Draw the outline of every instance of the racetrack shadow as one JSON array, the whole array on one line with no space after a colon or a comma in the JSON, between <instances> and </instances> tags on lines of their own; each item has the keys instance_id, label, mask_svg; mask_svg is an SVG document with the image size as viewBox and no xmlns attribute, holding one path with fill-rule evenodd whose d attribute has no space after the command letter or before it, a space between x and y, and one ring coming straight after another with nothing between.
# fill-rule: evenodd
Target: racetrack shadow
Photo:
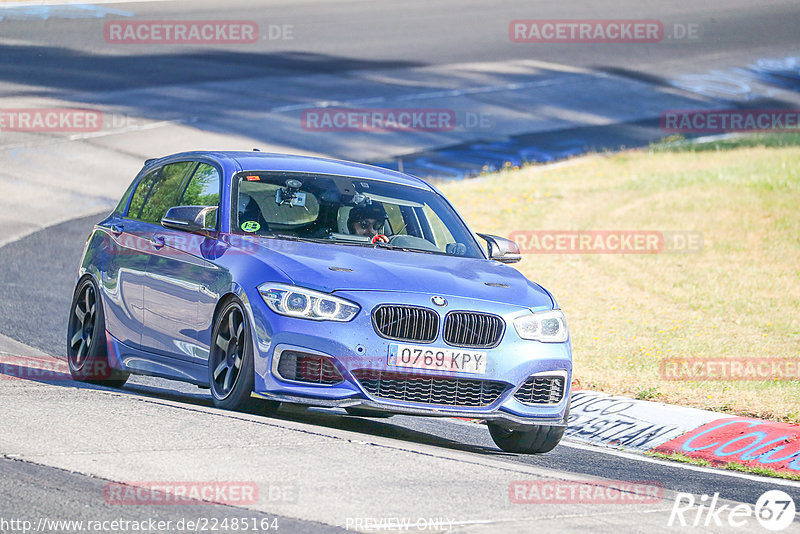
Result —
<instances>
[{"instance_id":1,"label":"racetrack shadow","mask_svg":"<svg viewBox=\"0 0 800 534\"><path fill-rule=\"evenodd\" d=\"M94 390L125 393L129 392L151 397L188 403L200 406L212 406L211 397L206 393L196 393L189 390L196 387L189 384L177 382L169 382L167 387L158 383L154 384L140 382L161 382L161 380L142 376L132 375L130 381L120 388L74 380L71 375L65 358L52 356L20 356L4 354L0 354L0 380L10 386L18 385L23 386L27 383L51 385L73 389Z\"/></svg>"},{"instance_id":2,"label":"racetrack shadow","mask_svg":"<svg viewBox=\"0 0 800 534\"><path fill-rule=\"evenodd\" d=\"M70 94L80 92L89 102L91 93L99 97L110 91L165 87L172 85L225 80L229 81L265 77L280 77L304 74L326 74L358 70L375 70L419 66L420 62L402 61L375 61L308 52L252 52L210 49L199 52L174 53L108 54L93 54L66 47L4 44L0 62L0 79L6 82L37 87L45 94L70 99ZM222 108L236 102L236 98L216 103ZM25 91L26 96L36 95L37 91Z\"/></svg>"},{"instance_id":3,"label":"racetrack shadow","mask_svg":"<svg viewBox=\"0 0 800 534\"><path fill-rule=\"evenodd\" d=\"M66 355L66 332L70 306L84 243L95 223L102 219L103 215L97 214L56 225L34 233L22 239L0 247L0 322L0 333L32 346L46 354Z\"/></svg>"},{"instance_id":4,"label":"racetrack shadow","mask_svg":"<svg viewBox=\"0 0 800 534\"><path fill-rule=\"evenodd\" d=\"M395 157L396 147L406 160L405 170L418 175L458 178L510 164L561 159L601 147L640 146L664 135L657 127L643 135L639 128L624 129L625 117L641 116L631 105L588 97L565 99L557 96L570 87L618 85L618 90L639 100L641 89L629 91L628 84L611 78L601 80L594 72L563 72L538 65L488 72L458 69L397 70L427 66L417 61L375 61L330 54L292 51L258 52L211 49L181 53L166 49L163 53L109 54L54 47L9 45L0 61L0 80L30 87L26 94L52 97L103 112L103 131L119 133L155 122L170 121L199 131L250 138L255 146L280 147L280 151L315 152L346 159L368 160L391 168L393 161L383 161L383 153ZM373 102L380 108L438 107L452 112L458 124L452 129L409 131L384 131L328 129L315 130L304 123L303 112L319 107L354 107L354 101ZM605 132L599 139L575 137L570 129L586 126L569 118L579 113L587 124L621 123L622 137L615 131ZM671 106L687 106L691 100L657 84L651 90ZM167 138L159 156L187 148ZM469 98L460 93L481 88L491 89L483 99ZM535 137L538 133L558 132L555 144ZM419 147L444 147L431 153L414 151ZM498 98L511 90L514 97ZM26 68L35 60L38 69ZM512 136L512 142L495 142Z\"/></svg>"},{"instance_id":5,"label":"racetrack shadow","mask_svg":"<svg viewBox=\"0 0 800 534\"><path fill-rule=\"evenodd\" d=\"M473 453L495 455L504 455L508 454L497 449L478 445L468 444L434 434L392 424L391 419L377 419L307 410L303 412L297 411L290 412L282 411L268 417L278 419L287 420L319 426L344 430L402 441L427 445Z\"/></svg>"},{"instance_id":6,"label":"racetrack shadow","mask_svg":"<svg viewBox=\"0 0 800 534\"><path fill-rule=\"evenodd\" d=\"M102 391L154 400L167 400L192 406L213 407L209 393L186 391L194 386L177 382L133 375L133 381L120 388L116 388L76 381L71 378L65 360L53 357L15 357L3 355L0 359L0 381L8 381L7 386L15 387L10 381L18 381L19 385L30 383L51 385L73 389ZM289 421L321 427L343 430L402 441L480 454L505 455L501 451L487 447L464 443L437 435L396 425L385 419L379 420L333 412L329 410L319 411L294 405L283 406L276 412L269 408L270 404L265 401L247 414L274 421ZM235 416L237 412L227 412L220 409L220 413Z\"/></svg>"},{"instance_id":7,"label":"racetrack shadow","mask_svg":"<svg viewBox=\"0 0 800 534\"><path fill-rule=\"evenodd\" d=\"M328 410L310 409L296 405L282 405L276 413L266 401L245 413L263 418L265 422L272 421L289 421L321 427L342 430L401 441L487 455L510 455L495 448L465 443L435 434L412 429L391 423L391 419L381 419L353 416ZM120 393L128 393L156 400L163 399L199 406L213 407L210 395L199 393L190 395L184 392L177 392L161 385L140 384L126 384L123 388L114 390ZM228 414L233 417L238 413L219 410L219 414Z\"/></svg>"}]
</instances>

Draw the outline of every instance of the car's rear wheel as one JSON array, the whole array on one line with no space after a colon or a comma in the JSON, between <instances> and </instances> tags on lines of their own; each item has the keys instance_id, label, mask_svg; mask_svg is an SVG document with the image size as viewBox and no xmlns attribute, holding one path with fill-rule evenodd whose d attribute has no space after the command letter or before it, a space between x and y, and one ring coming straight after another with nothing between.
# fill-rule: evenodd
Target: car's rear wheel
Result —
<instances>
[{"instance_id":1,"label":"car's rear wheel","mask_svg":"<svg viewBox=\"0 0 800 534\"><path fill-rule=\"evenodd\" d=\"M73 296L67 331L67 354L70 373L75 380L113 387L121 387L128 379L129 373L110 367L108 359L103 308L99 292L93 279L87 276L78 283Z\"/></svg>"},{"instance_id":2,"label":"car's rear wheel","mask_svg":"<svg viewBox=\"0 0 800 534\"><path fill-rule=\"evenodd\" d=\"M488 426L491 437L497 446L504 451L514 453L531 454L548 452L556 447L564 435L565 427L540 425L528 430L511 430L494 423L489 423Z\"/></svg>"},{"instance_id":3,"label":"car's rear wheel","mask_svg":"<svg viewBox=\"0 0 800 534\"><path fill-rule=\"evenodd\" d=\"M247 315L239 301L231 298L222 308L218 314L212 330L212 341L209 359L209 381L213 402L219 408L238 411L254 411L277 407L277 403L256 399L251 396L254 389L254 361L252 337Z\"/></svg>"}]
</instances>

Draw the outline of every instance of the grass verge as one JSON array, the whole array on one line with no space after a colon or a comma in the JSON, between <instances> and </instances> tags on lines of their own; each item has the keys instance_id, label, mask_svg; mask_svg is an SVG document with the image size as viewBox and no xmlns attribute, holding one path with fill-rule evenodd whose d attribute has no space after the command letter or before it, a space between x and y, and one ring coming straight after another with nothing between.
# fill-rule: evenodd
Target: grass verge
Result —
<instances>
[{"instance_id":1,"label":"grass verge","mask_svg":"<svg viewBox=\"0 0 800 534\"><path fill-rule=\"evenodd\" d=\"M800 135L778 141L768 136L720 141L712 151L657 145L648 150L589 156L561 166L510 169L474 180L439 184L443 191L476 231L506 235L522 230L640 230L701 232L703 248L695 253L625 254L526 254L516 268L551 291L567 316L572 336L575 375L585 388L740 415L800 424L800 380L723 381L665 380L659 372L659 362L666 357L766 359L791 358L800 363L800 146Z\"/></svg>"},{"instance_id":2,"label":"grass verge","mask_svg":"<svg viewBox=\"0 0 800 534\"><path fill-rule=\"evenodd\" d=\"M725 469L736 471L763 476L783 479L795 481L800 481L800 475L761 467L754 467L732 462L719 466ZM711 463L703 459L695 458L679 453L665 453L648 451L644 454L656 458L705 467L712 467Z\"/></svg>"},{"instance_id":3,"label":"grass verge","mask_svg":"<svg viewBox=\"0 0 800 534\"><path fill-rule=\"evenodd\" d=\"M666 453L649 451L644 454L652 457L665 460L675 461L677 462L706 467L710 467L711 463L706 460L691 457L678 453Z\"/></svg>"}]
</instances>

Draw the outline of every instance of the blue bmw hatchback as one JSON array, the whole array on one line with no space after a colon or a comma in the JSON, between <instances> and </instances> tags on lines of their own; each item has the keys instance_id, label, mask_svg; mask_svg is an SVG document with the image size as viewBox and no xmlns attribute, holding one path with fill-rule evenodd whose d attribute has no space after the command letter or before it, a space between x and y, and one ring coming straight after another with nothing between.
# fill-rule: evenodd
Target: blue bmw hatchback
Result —
<instances>
[{"instance_id":1,"label":"blue bmw hatchback","mask_svg":"<svg viewBox=\"0 0 800 534\"><path fill-rule=\"evenodd\" d=\"M217 407L236 410L287 403L342 408L357 416L402 414L477 418L486 421L495 444L507 452L544 453L558 445L566 426L572 367L570 340L564 316L550 293L505 264L521 259L515 243L496 236L473 233L443 195L424 181L408 175L357 163L256 152L190 152L147 161L113 212L95 227L87 241L70 312L67 335L69 367L75 379L121 387L131 373L181 380L208 388Z\"/></svg>"}]
</instances>

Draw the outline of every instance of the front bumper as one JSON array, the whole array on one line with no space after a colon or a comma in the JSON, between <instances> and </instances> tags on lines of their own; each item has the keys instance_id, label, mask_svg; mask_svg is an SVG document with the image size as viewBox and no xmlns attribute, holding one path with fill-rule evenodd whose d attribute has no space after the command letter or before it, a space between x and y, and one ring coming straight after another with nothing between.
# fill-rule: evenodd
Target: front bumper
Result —
<instances>
[{"instance_id":1,"label":"front bumper","mask_svg":"<svg viewBox=\"0 0 800 534\"><path fill-rule=\"evenodd\" d=\"M431 304L430 295L424 294L369 291L336 292L335 294L359 304L363 310L349 323L320 322L286 317L273 313L260 298L251 300L255 343L255 396L282 402L326 407L355 408L390 413L423 416L473 418L497 422L508 428L536 425L565 426L569 399L572 365L570 342L560 343L544 343L520 339L512 325L514 318L530 311L519 307L448 296L448 306L440 310ZM389 366L387 361L389 344L402 342L383 338L373 328L370 312L376 305L402 303L434 309L443 319L446 312L454 309L481 311L500 315L507 325L499 346L489 349L476 349L487 353L486 374L414 370ZM495 401L483 406L466 406L420 403L371 395L352 372L364 369L379 370L395 373L412 373L417 378L484 380L503 383L508 386ZM284 380L275 371L276 366L273 357L286 349L301 350L323 355L330 359L344 380L334 385L312 384ZM513 398L518 388L532 375L555 375L565 376L564 392L560 401L553 404L530 405ZM440 334L430 347L447 347Z\"/></svg>"},{"instance_id":2,"label":"front bumper","mask_svg":"<svg viewBox=\"0 0 800 534\"><path fill-rule=\"evenodd\" d=\"M437 407L428 407L401 406L365 399L354 398L344 399L328 399L301 397L283 394L265 393L254 393L253 396L267 400L296 404L329 408L358 408L383 413L429 417L449 417L478 419L490 422L497 422L510 429L521 429L525 427L543 425L567 427L567 416L547 417L522 417L498 409L494 411L477 414L473 411L454 409L441 409Z\"/></svg>"}]
</instances>

